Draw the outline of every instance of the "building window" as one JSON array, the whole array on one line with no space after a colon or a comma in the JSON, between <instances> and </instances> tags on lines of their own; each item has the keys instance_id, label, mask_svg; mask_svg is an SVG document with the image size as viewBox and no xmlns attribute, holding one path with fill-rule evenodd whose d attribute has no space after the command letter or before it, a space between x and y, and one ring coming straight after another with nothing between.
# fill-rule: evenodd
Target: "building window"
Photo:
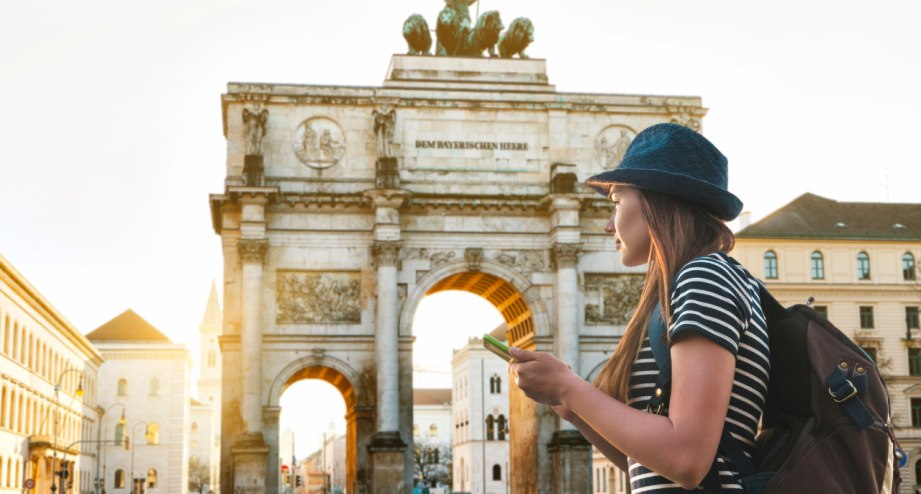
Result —
<instances>
[{"instance_id":1,"label":"building window","mask_svg":"<svg viewBox=\"0 0 921 494\"><path fill-rule=\"evenodd\" d=\"M437 425L433 423L433 424L430 425L429 430L429 436L432 437L437 436L438 430L438 429Z\"/></svg>"},{"instance_id":2,"label":"building window","mask_svg":"<svg viewBox=\"0 0 921 494\"><path fill-rule=\"evenodd\" d=\"M123 378L118 380L117 385L117 395L120 396L127 396L127 383L126 379Z\"/></svg>"},{"instance_id":3,"label":"building window","mask_svg":"<svg viewBox=\"0 0 921 494\"><path fill-rule=\"evenodd\" d=\"M870 329L874 328L873 307L867 306L859 306L860 322L860 329Z\"/></svg>"},{"instance_id":4,"label":"building window","mask_svg":"<svg viewBox=\"0 0 921 494\"><path fill-rule=\"evenodd\" d=\"M118 424L115 428L115 443L118 444L122 444L124 440L124 430L125 426L122 424Z\"/></svg>"},{"instance_id":5,"label":"building window","mask_svg":"<svg viewBox=\"0 0 921 494\"><path fill-rule=\"evenodd\" d=\"M148 427L146 437L148 445L155 445L159 444L160 426L156 423L151 423Z\"/></svg>"},{"instance_id":6,"label":"building window","mask_svg":"<svg viewBox=\"0 0 921 494\"><path fill-rule=\"evenodd\" d=\"M811 272L813 280L819 280L824 279L824 261L823 256L819 251L814 251L811 256Z\"/></svg>"},{"instance_id":7,"label":"building window","mask_svg":"<svg viewBox=\"0 0 921 494\"><path fill-rule=\"evenodd\" d=\"M827 319L828 317L828 307L823 305L821 306L817 305L812 308L819 314L823 317Z\"/></svg>"},{"instance_id":8,"label":"building window","mask_svg":"<svg viewBox=\"0 0 921 494\"><path fill-rule=\"evenodd\" d=\"M912 427L921 427L921 399L917 398L911 398L911 413Z\"/></svg>"},{"instance_id":9,"label":"building window","mask_svg":"<svg viewBox=\"0 0 921 494\"><path fill-rule=\"evenodd\" d=\"M495 421L492 415L488 415L486 419L486 429L487 427L486 436L486 440L495 440L495 431L494 427L495 425Z\"/></svg>"},{"instance_id":10,"label":"building window","mask_svg":"<svg viewBox=\"0 0 921 494\"><path fill-rule=\"evenodd\" d=\"M502 477L501 468L499 464L494 464L492 468L492 480L495 481L501 481Z\"/></svg>"},{"instance_id":11,"label":"building window","mask_svg":"<svg viewBox=\"0 0 921 494\"><path fill-rule=\"evenodd\" d=\"M157 488L157 473L156 469L150 468L147 473L147 488Z\"/></svg>"},{"instance_id":12,"label":"building window","mask_svg":"<svg viewBox=\"0 0 921 494\"><path fill-rule=\"evenodd\" d=\"M906 317L906 325L907 329L917 329L921 328L921 324L919 324L919 307L905 307Z\"/></svg>"},{"instance_id":13,"label":"building window","mask_svg":"<svg viewBox=\"0 0 921 494\"><path fill-rule=\"evenodd\" d=\"M778 262L776 253L772 251L767 251L764 255L764 275L766 279L778 279Z\"/></svg>"},{"instance_id":14,"label":"building window","mask_svg":"<svg viewBox=\"0 0 921 494\"><path fill-rule=\"evenodd\" d=\"M420 437L420 429L418 425L419 424L414 424L413 427L413 433L414 437Z\"/></svg>"},{"instance_id":15,"label":"building window","mask_svg":"<svg viewBox=\"0 0 921 494\"><path fill-rule=\"evenodd\" d=\"M197 432L198 428L198 426L197 422L192 422L191 425L191 432Z\"/></svg>"},{"instance_id":16,"label":"building window","mask_svg":"<svg viewBox=\"0 0 921 494\"><path fill-rule=\"evenodd\" d=\"M125 488L125 475L124 470L120 469L116 469L114 476L114 488Z\"/></svg>"},{"instance_id":17,"label":"building window","mask_svg":"<svg viewBox=\"0 0 921 494\"><path fill-rule=\"evenodd\" d=\"M909 366L909 371L911 376L921 376L921 348L911 348L908 350Z\"/></svg>"},{"instance_id":18,"label":"building window","mask_svg":"<svg viewBox=\"0 0 921 494\"><path fill-rule=\"evenodd\" d=\"M504 415L499 415L497 422L498 436L498 440L505 440L508 427L507 421Z\"/></svg>"},{"instance_id":19,"label":"building window","mask_svg":"<svg viewBox=\"0 0 921 494\"><path fill-rule=\"evenodd\" d=\"M159 396L159 382L158 378L155 377L150 380L150 395L153 396Z\"/></svg>"},{"instance_id":20,"label":"building window","mask_svg":"<svg viewBox=\"0 0 921 494\"><path fill-rule=\"evenodd\" d=\"M861 347L861 349L865 352L872 362L877 362L877 348L873 347Z\"/></svg>"},{"instance_id":21,"label":"building window","mask_svg":"<svg viewBox=\"0 0 921 494\"><path fill-rule=\"evenodd\" d=\"M214 350L212 350L208 352L208 356L207 358L209 367L213 367L216 366L216 354Z\"/></svg>"},{"instance_id":22,"label":"building window","mask_svg":"<svg viewBox=\"0 0 921 494\"><path fill-rule=\"evenodd\" d=\"M501 394L501 378L497 375L493 375L490 379L490 394Z\"/></svg>"},{"instance_id":23,"label":"building window","mask_svg":"<svg viewBox=\"0 0 921 494\"><path fill-rule=\"evenodd\" d=\"M857 257L857 272L859 280L870 280L870 263L868 254L864 252L860 252Z\"/></svg>"},{"instance_id":24,"label":"building window","mask_svg":"<svg viewBox=\"0 0 921 494\"><path fill-rule=\"evenodd\" d=\"M903 279L907 281L912 281L916 279L916 273L915 260L913 254L907 252L903 255L902 259Z\"/></svg>"}]
</instances>

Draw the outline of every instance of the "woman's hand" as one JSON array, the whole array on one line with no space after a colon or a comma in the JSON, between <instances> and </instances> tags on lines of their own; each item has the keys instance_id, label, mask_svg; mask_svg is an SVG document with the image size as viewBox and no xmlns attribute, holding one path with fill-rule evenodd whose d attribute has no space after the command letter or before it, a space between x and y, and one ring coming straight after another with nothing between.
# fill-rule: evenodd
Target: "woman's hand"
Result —
<instances>
[{"instance_id":1,"label":"woman's hand","mask_svg":"<svg viewBox=\"0 0 921 494\"><path fill-rule=\"evenodd\" d=\"M514 360L509 366L509 371L514 377L519 388L530 398L542 404L553 406L561 405L561 397L578 377L572 371L568 364L545 352L533 352L513 347L510 350Z\"/></svg>"}]
</instances>

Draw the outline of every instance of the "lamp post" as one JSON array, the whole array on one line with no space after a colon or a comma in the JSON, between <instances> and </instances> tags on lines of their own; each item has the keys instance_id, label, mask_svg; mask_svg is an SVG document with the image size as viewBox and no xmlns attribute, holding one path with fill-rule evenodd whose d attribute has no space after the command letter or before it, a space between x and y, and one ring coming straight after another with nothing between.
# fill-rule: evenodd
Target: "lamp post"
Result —
<instances>
[{"instance_id":1,"label":"lamp post","mask_svg":"<svg viewBox=\"0 0 921 494\"><path fill-rule=\"evenodd\" d=\"M82 382L83 375L81 370L73 368L69 368L62 371L59 375L54 387L54 393L55 413L53 425L53 434L52 451L53 455L52 462L52 484L50 489L52 493L56 492L59 488L61 475L57 471L57 434L60 410L59 395L63 378L66 374L73 372L79 373L81 377L74 395L72 396L82 397L83 393Z\"/></svg>"},{"instance_id":2,"label":"lamp post","mask_svg":"<svg viewBox=\"0 0 921 494\"><path fill-rule=\"evenodd\" d=\"M101 494L106 494L105 486L107 459L107 450L108 440L107 421L105 418L110 410L116 406L121 407L122 411L118 424L124 426L126 422L125 413L125 406L120 403L114 403L105 409L102 415L104 430L102 438L97 444L96 478L97 476L96 490L97 494L101 490ZM102 458L103 462L102 471L102 476L99 475L99 447L102 443L103 453Z\"/></svg>"},{"instance_id":3,"label":"lamp post","mask_svg":"<svg viewBox=\"0 0 921 494\"><path fill-rule=\"evenodd\" d=\"M131 465L130 469L131 485L131 490L132 494L137 494L136 483L134 476L134 453L138 447L136 442L131 448ZM132 436L136 435L134 432L139 425L146 425L144 437L147 439L149 434L149 426L148 422L144 421L140 421L132 426Z\"/></svg>"}]
</instances>

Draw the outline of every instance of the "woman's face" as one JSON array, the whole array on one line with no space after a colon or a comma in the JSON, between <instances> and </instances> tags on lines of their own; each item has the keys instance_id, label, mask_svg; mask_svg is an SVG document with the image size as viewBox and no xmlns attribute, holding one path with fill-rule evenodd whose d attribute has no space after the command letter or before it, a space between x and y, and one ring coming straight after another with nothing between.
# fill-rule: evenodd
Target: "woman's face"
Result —
<instances>
[{"instance_id":1,"label":"woman's face","mask_svg":"<svg viewBox=\"0 0 921 494\"><path fill-rule=\"evenodd\" d=\"M615 205L612 215L605 227L605 231L614 235L615 244L618 251L621 255L621 261L626 266L638 266L647 262L650 249L650 237L647 223L642 212L640 192L635 188L621 185L615 185L610 196Z\"/></svg>"}]
</instances>

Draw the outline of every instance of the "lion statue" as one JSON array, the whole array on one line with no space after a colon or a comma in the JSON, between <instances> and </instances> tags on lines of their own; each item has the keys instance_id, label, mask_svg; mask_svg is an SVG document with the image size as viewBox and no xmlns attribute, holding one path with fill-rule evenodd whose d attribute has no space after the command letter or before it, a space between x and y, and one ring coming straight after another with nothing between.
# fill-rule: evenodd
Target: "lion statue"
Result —
<instances>
[{"instance_id":1,"label":"lion statue","mask_svg":"<svg viewBox=\"0 0 921 494\"><path fill-rule=\"evenodd\" d=\"M403 27L403 35L408 44L408 55L429 55L432 43L429 27L424 17L418 14L413 14L405 20Z\"/></svg>"},{"instance_id":2,"label":"lion statue","mask_svg":"<svg viewBox=\"0 0 921 494\"><path fill-rule=\"evenodd\" d=\"M501 20L499 12L494 10L485 12L480 16L476 25L468 37L467 43L462 52L463 55L470 56L483 57L483 50L488 50L489 57L497 57L495 46L504 27Z\"/></svg>"},{"instance_id":3,"label":"lion statue","mask_svg":"<svg viewBox=\"0 0 921 494\"><path fill-rule=\"evenodd\" d=\"M444 55L453 56L461 54L471 30L471 24L469 12L469 6L477 0L445 0L446 5L438 15L436 30L437 41L436 50L436 55Z\"/></svg>"},{"instance_id":4,"label":"lion statue","mask_svg":"<svg viewBox=\"0 0 921 494\"><path fill-rule=\"evenodd\" d=\"M534 29L531 22L528 18L520 17L513 20L506 31L500 37L498 42L499 54L500 58L511 58L516 54L523 59L529 58L523 51L534 41Z\"/></svg>"}]
</instances>

